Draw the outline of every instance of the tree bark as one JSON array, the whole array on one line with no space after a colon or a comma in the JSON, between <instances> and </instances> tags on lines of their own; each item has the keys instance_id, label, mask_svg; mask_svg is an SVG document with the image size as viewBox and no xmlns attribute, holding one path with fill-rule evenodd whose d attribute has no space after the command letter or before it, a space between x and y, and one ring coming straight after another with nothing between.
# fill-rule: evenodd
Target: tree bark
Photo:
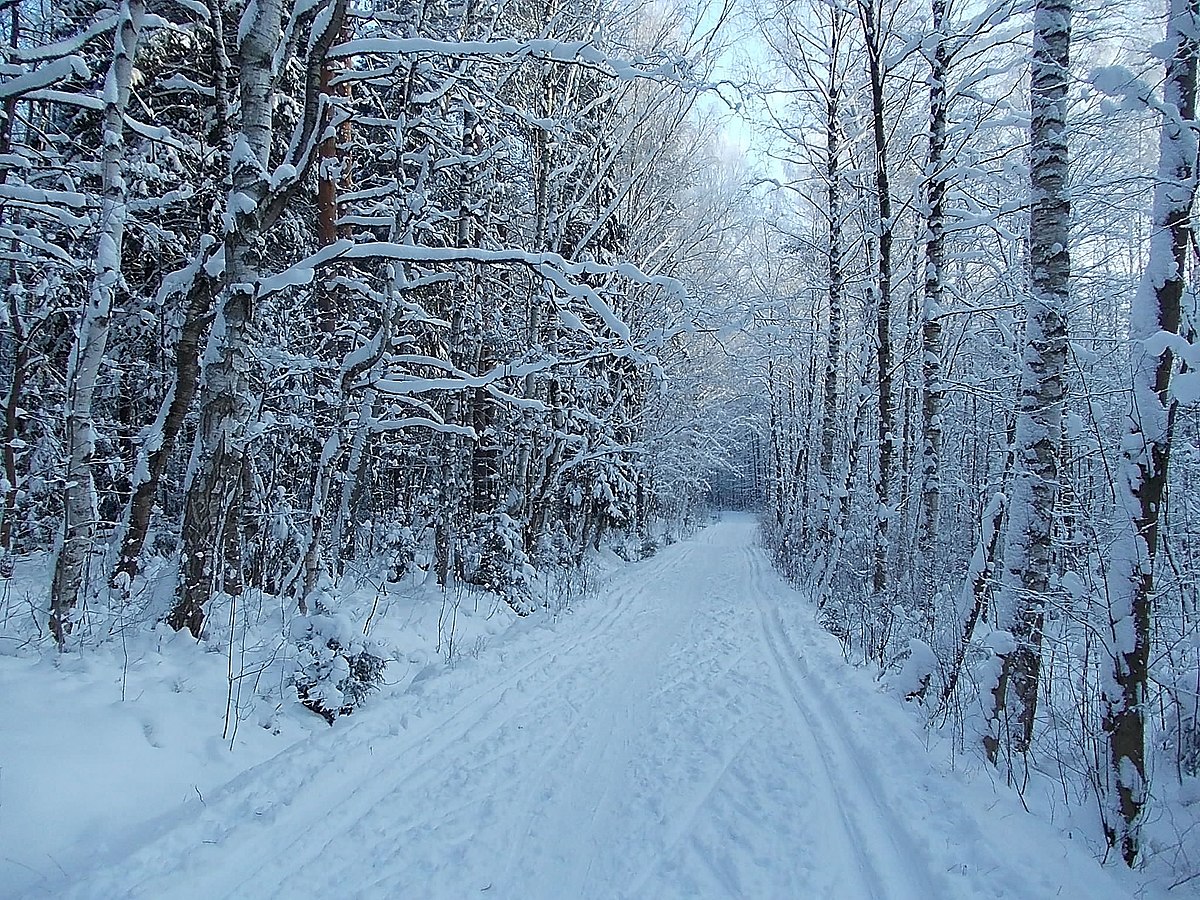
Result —
<instances>
[{"instance_id":1,"label":"tree bark","mask_svg":"<svg viewBox=\"0 0 1200 900\"><path fill-rule=\"evenodd\" d=\"M32 335L25 332L16 293L9 290L8 297L10 326L15 349L11 383L4 402L3 461L3 482L4 490L3 505L0 509L0 577L8 577L14 533L14 522L19 494L19 478L17 468L17 443L23 415L21 405L25 383L28 378L31 364L31 347Z\"/></svg>"},{"instance_id":2,"label":"tree bark","mask_svg":"<svg viewBox=\"0 0 1200 900\"><path fill-rule=\"evenodd\" d=\"M879 13L875 5L878 0L860 0L859 9L863 27L870 85L876 202L878 217L878 250L875 292L876 344L876 369L878 396L878 462L875 487L877 504L874 536L872 588L877 597L882 597L888 589L888 533L891 516L891 483L894 455L894 412L892 394L892 351L890 327L891 307L892 256L894 232L889 177L884 100L884 40L879 31Z\"/></svg>"},{"instance_id":3,"label":"tree bark","mask_svg":"<svg viewBox=\"0 0 1200 900\"><path fill-rule=\"evenodd\" d=\"M49 627L59 646L63 647L73 628L72 616L85 580L88 555L99 516L92 468L95 435L92 408L96 383L107 346L112 311L120 282L125 226L128 213L128 192L124 174L124 116L131 92L134 67L144 13L144 0L123 0L114 37L113 59L104 83L104 107L101 134L103 160L100 229L90 293L68 367L66 423L67 466L64 505L64 530L52 580Z\"/></svg>"},{"instance_id":4,"label":"tree bark","mask_svg":"<svg viewBox=\"0 0 1200 900\"><path fill-rule=\"evenodd\" d=\"M944 297L946 176L944 171L946 142L948 56L945 38L946 0L932 0L932 17L936 43L930 61L930 126L926 181L928 205L922 316L921 416L922 428L921 480L921 515L918 530L918 548L922 579L921 609L932 625L933 562L940 505L940 473L942 442L941 412L943 397L942 379L941 315Z\"/></svg>"},{"instance_id":5,"label":"tree bark","mask_svg":"<svg viewBox=\"0 0 1200 900\"><path fill-rule=\"evenodd\" d=\"M248 340L260 271L260 246L263 206L268 191L267 167L272 144L272 62L281 37L282 0L258 0L250 27L242 29L237 59L240 129L235 135L230 167L232 186L226 206L225 262L226 279L209 342L209 362L205 367L194 461L185 500L180 584L168 622L175 629L187 628L195 637L200 637L208 602L217 583L237 573L218 571L223 549L229 545L230 530L239 518L246 449L254 413L253 382L254 357Z\"/></svg>"},{"instance_id":6,"label":"tree bark","mask_svg":"<svg viewBox=\"0 0 1200 900\"><path fill-rule=\"evenodd\" d=\"M999 608L1001 626L1011 634L1012 646L1002 653L1001 670L994 692L993 732L984 739L991 760L997 761L1002 740L1016 752L1028 752L1034 728L1040 670L1045 602L1051 583L1053 512L1059 488L1059 454L1068 342L1066 311L1069 300L1070 257L1068 252L1070 215L1066 118L1071 16L1071 0L1038 0L1035 10L1031 92L1031 199L1030 242L1031 287L1026 303L1026 337L1015 431L1015 472L1005 544L1005 566Z\"/></svg>"},{"instance_id":7,"label":"tree bark","mask_svg":"<svg viewBox=\"0 0 1200 900\"><path fill-rule=\"evenodd\" d=\"M1195 198L1196 138L1192 125L1196 112L1197 58L1200 47L1200 1L1168 0L1167 45L1173 51L1166 68L1158 176L1154 191L1149 260L1131 310L1130 335L1134 367L1130 410L1122 443L1122 464L1117 486L1118 506L1124 520L1114 551L1110 577L1112 678L1103 685L1103 727L1107 736L1114 796L1105 816L1105 830L1110 844L1131 867L1139 853L1140 822L1147 794L1145 755L1145 706L1148 682L1155 564L1162 503L1166 491L1170 450L1170 384L1175 358L1170 343L1155 338L1162 333L1177 335L1180 329L1188 247L1193 238L1190 217Z\"/></svg>"},{"instance_id":8,"label":"tree bark","mask_svg":"<svg viewBox=\"0 0 1200 900\"><path fill-rule=\"evenodd\" d=\"M317 233L319 246L326 247L339 239L339 187L346 175L347 161L344 157L349 144L350 132L348 120L335 128L332 120L318 146L317 175ZM332 276L317 280L315 287L318 327L327 341L332 341L338 327L340 315L337 292ZM348 82L334 83L343 66L326 58L322 63L319 88L333 112L349 98ZM344 17L337 36L339 41L348 38Z\"/></svg>"},{"instance_id":9,"label":"tree bark","mask_svg":"<svg viewBox=\"0 0 1200 900\"><path fill-rule=\"evenodd\" d=\"M828 331L826 347L821 428L821 447L819 465L823 485L824 521L821 527L821 542L827 545L832 540L835 479L834 464L842 330L843 277L841 256L840 113L841 87L837 63L840 52L841 16L835 11L831 29L829 79L826 89L826 152L825 167L828 226L827 262L828 292Z\"/></svg>"},{"instance_id":10,"label":"tree bark","mask_svg":"<svg viewBox=\"0 0 1200 900\"><path fill-rule=\"evenodd\" d=\"M14 351L12 380L4 404L3 483L3 504L0 508L0 577L8 578L11 573L11 551L18 494L16 446L20 424L20 399L28 373L30 347L22 323L21 312L16 293L10 288L6 291ZM3 119L0 123L0 159L11 158L13 123L15 119L18 98L15 94L5 98ZM9 7L9 47L18 48L21 38L20 4L14 3ZM0 184L7 182L9 165L0 163ZM11 261L7 275L11 283L14 275ZM6 218L6 210L0 209L0 223Z\"/></svg>"},{"instance_id":11,"label":"tree bark","mask_svg":"<svg viewBox=\"0 0 1200 900\"><path fill-rule=\"evenodd\" d=\"M117 560L109 582L116 589L125 591L140 569L140 556L145 543L159 487L187 415L194 402L198 387L203 334L211 323L212 283L203 272L197 272L188 295L180 336L176 346L176 359L173 383L139 455L133 478L133 488Z\"/></svg>"},{"instance_id":12,"label":"tree bark","mask_svg":"<svg viewBox=\"0 0 1200 900\"><path fill-rule=\"evenodd\" d=\"M962 592L963 606L969 608L962 626L961 637L946 679L942 695L943 703L953 696L958 684L969 644L979 621L986 619L997 553L1000 547L1007 499L1002 492L997 492L981 512L980 535L970 564ZM1013 448L1015 422L1011 422L1006 432L1009 448L999 480L1001 484L1006 482L1014 460Z\"/></svg>"}]
</instances>

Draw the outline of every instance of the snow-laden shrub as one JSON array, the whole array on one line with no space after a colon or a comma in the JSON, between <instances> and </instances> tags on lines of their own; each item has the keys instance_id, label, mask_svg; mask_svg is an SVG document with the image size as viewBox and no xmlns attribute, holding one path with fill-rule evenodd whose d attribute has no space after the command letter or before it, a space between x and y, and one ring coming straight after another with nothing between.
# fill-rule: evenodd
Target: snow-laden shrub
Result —
<instances>
[{"instance_id":1,"label":"snow-laden shrub","mask_svg":"<svg viewBox=\"0 0 1200 900\"><path fill-rule=\"evenodd\" d=\"M609 547L619 556L627 562L636 562L650 558L657 554L661 548L660 539L649 529L642 530L634 528L630 528L619 532L615 532L607 542Z\"/></svg>"},{"instance_id":2,"label":"snow-laden shrub","mask_svg":"<svg viewBox=\"0 0 1200 900\"><path fill-rule=\"evenodd\" d=\"M561 521L555 521L550 527L539 534L534 551L534 560L539 571L554 567L565 568L574 564L577 555L564 525Z\"/></svg>"},{"instance_id":3,"label":"snow-laden shrub","mask_svg":"<svg viewBox=\"0 0 1200 900\"><path fill-rule=\"evenodd\" d=\"M323 604L319 604L312 614L295 617L291 626L291 635L296 644L297 652L293 681L302 704L332 724L338 716L350 714L381 683L387 660L378 643L365 638L346 616L327 612Z\"/></svg>"},{"instance_id":4,"label":"snow-laden shrub","mask_svg":"<svg viewBox=\"0 0 1200 900\"><path fill-rule=\"evenodd\" d=\"M414 526L397 522L388 527L384 540L384 556L388 563L387 580L394 583L402 580L419 565L418 558L420 553L419 530Z\"/></svg>"},{"instance_id":5,"label":"snow-laden shrub","mask_svg":"<svg viewBox=\"0 0 1200 900\"><path fill-rule=\"evenodd\" d=\"M598 568L595 559L587 554L580 552L569 536L563 523L559 520L540 534L531 555L538 576L536 588L542 607L557 615L568 609L573 601L587 593L594 583L598 573Z\"/></svg>"},{"instance_id":6,"label":"snow-laden shrub","mask_svg":"<svg viewBox=\"0 0 1200 900\"><path fill-rule=\"evenodd\" d=\"M518 615L526 615L534 609L530 584L533 574L533 568L525 551L520 525L505 512L479 517L471 541L466 548L464 568L467 582L500 596Z\"/></svg>"},{"instance_id":7,"label":"snow-laden shrub","mask_svg":"<svg viewBox=\"0 0 1200 900\"><path fill-rule=\"evenodd\" d=\"M1178 672L1166 687L1167 712L1164 731L1159 743L1173 759L1174 765L1180 776L1200 777L1200 672L1186 668Z\"/></svg>"},{"instance_id":8,"label":"snow-laden shrub","mask_svg":"<svg viewBox=\"0 0 1200 900\"><path fill-rule=\"evenodd\" d=\"M898 662L900 668L888 680L888 685L891 690L907 701L925 702L933 676L939 669L939 664L936 654L928 644L915 638L910 638L907 648Z\"/></svg>"}]
</instances>

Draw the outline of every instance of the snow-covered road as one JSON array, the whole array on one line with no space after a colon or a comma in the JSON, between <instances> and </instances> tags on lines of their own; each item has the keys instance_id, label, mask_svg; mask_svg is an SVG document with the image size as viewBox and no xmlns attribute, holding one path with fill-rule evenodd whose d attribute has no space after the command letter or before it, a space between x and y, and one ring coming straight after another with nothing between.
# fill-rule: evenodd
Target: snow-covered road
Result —
<instances>
[{"instance_id":1,"label":"snow-covered road","mask_svg":"<svg viewBox=\"0 0 1200 900\"><path fill-rule=\"evenodd\" d=\"M971 898L1128 897L1130 888L1069 840L1030 816L1005 791L969 784L930 760L916 724L895 699L879 694L863 674L846 668L835 642L815 625L805 601L772 572L750 521L735 518L622 572L604 591L552 625L532 625L450 671L432 671L395 697L384 697L322 736L298 745L103 851L95 868L54 889L55 896L82 898L512 898L516 900L592 898Z\"/></svg>"}]
</instances>

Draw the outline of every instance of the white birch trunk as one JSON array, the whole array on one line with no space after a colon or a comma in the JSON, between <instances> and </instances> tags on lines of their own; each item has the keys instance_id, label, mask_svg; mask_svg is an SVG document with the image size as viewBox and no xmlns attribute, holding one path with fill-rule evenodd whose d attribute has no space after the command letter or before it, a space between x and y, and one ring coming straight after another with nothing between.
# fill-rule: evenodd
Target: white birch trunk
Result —
<instances>
[{"instance_id":1,"label":"white birch trunk","mask_svg":"<svg viewBox=\"0 0 1200 900\"><path fill-rule=\"evenodd\" d=\"M1031 198L1030 245L1031 283L1026 305L1026 339L1015 429L1015 471L1005 543L1005 569L997 605L1001 627L1012 635L1012 644L1002 655L1001 673L995 689L994 731L985 738L985 747L994 762L1002 746L1023 753L1029 749L1036 711L1045 600L1050 589L1053 513L1059 486L1059 454L1068 344L1066 314L1069 298L1069 242L1070 206L1067 191L1068 163L1066 117L1071 15L1071 0L1038 0L1035 11L1031 91Z\"/></svg>"},{"instance_id":2,"label":"white birch trunk","mask_svg":"<svg viewBox=\"0 0 1200 900\"><path fill-rule=\"evenodd\" d=\"M73 629L72 615L84 583L88 557L98 514L92 468L95 435L92 414L94 391L107 345L111 315L120 278L124 234L128 209L128 194L124 174L124 115L130 96L134 66L144 13L143 0L123 0L115 33L113 58L104 82L102 130L102 195L99 238L90 292L68 367L66 423L67 466L64 502L64 532L54 571L51 593L50 630L61 647Z\"/></svg>"},{"instance_id":3,"label":"white birch trunk","mask_svg":"<svg viewBox=\"0 0 1200 900\"><path fill-rule=\"evenodd\" d=\"M888 568L889 528L892 515L891 497L895 450L895 413L893 400L891 319L894 225L890 188L886 130L884 37L878 0L859 0L870 82L872 129L874 145L874 174L877 211L878 253L874 291L876 330L876 372L878 395L877 464L875 488L877 506L874 533L872 589L877 599L884 604L889 587ZM874 649L882 654L883 647Z\"/></svg>"},{"instance_id":4,"label":"white birch trunk","mask_svg":"<svg viewBox=\"0 0 1200 900\"><path fill-rule=\"evenodd\" d=\"M919 607L931 631L933 617L934 555L940 507L940 479L942 444L942 327L940 319L945 291L945 203L947 188L945 167L946 134L948 107L946 92L948 57L945 35L946 0L932 0L932 18L936 42L930 64L930 128L926 179L928 204L923 303L921 315L922 338L921 409L922 416L921 485L921 508L918 529L918 545L923 595L919 600Z\"/></svg>"},{"instance_id":5,"label":"white birch trunk","mask_svg":"<svg viewBox=\"0 0 1200 900\"><path fill-rule=\"evenodd\" d=\"M237 572L222 570L223 551L239 516L246 446L254 413L252 374L254 364L249 339L255 295L261 275L258 254L264 202L268 191L267 167L273 139L272 66L282 34L283 0L251 0L241 23L237 58L240 128L235 134L230 164L231 188L225 209L225 283L209 341L200 396L200 420L185 503L180 581L176 602L168 619L170 626L200 635L208 601L217 582L237 581Z\"/></svg>"},{"instance_id":6,"label":"white birch trunk","mask_svg":"<svg viewBox=\"0 0 1200 900\"><path fill-rule=\"evenodd\" d=\"M826 118L826 147L825 170L828 225L827 264L828 290L828 319L821 426L821 446L819 462L824 520L820 529L820 543L826 547L832 542L834 529L835 483L834 458L838 413L840 359L842 350L842 307L843 303L842 238L840 121L841 115L841 73L837 66L841 53L843 14L835 10L831 20L828 79L825 90Z\"/></svg>"},{"instance_id":7,"label":"white birch trunk","mask_svg":"<svg viewBox=\"0 0 1200 900\"><path fill-rule=\"evenodd\" d=\"M1130 312L1130 334L1133 375L1130 412L1125 426L1120 473L1116 484L1120 530L1114 547L1109 579L1112 672L1103 685L1104 728L1108 741L1113 791L1104 820L1108 841L1131 866L1138 856L1140 823L1147 794L1145 755L1145 706L1149 672L1151 610L1161 505L1165 493L1170 449L1170 381L1175 360L1172 346L1160 336L1179 334L1187 255L1192 236L1190 217L1196 190L1197 145L1192 123L1195 117L1200 5L1196 0L1168 0L1167 46L1172 50L1163 87L1163 109L1158 176L1154 189L1149 260Z\"/></svg>"}]
</instances>

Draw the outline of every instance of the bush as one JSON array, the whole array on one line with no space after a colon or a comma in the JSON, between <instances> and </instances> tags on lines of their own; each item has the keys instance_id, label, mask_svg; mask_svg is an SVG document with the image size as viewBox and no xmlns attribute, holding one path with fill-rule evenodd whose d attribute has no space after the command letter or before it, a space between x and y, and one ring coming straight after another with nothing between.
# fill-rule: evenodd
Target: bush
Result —
<instances>
[{"instance_id":1,"label":"bush","mask_svg":"<svg viewBox=\"0 0 1200 900\"><path fill-rule=\"evenodd\" d=\"M500 597L519 615L525 615L533 610L532 593L530 587L533 569L524 549L520 525L507 514L498 513L478 518L471 540L466 547L465 557L466 581Z\"/></svg>"},{"instance_id":2,"label":"bush","mask_svg":"<svg viewBox=\"0 0 1200 900\"><path fill-rule=\"evenodd\" d=\"M329 613L319 610L310 615L297 617L292 624L292 636L297 646L296 667L293 678L299 700L307 708L321 716L332 725L337 717L350 714L381 684L387 661L377 643L366 639L355 630L347 617Z\"/></svg>"}]
</instances>

